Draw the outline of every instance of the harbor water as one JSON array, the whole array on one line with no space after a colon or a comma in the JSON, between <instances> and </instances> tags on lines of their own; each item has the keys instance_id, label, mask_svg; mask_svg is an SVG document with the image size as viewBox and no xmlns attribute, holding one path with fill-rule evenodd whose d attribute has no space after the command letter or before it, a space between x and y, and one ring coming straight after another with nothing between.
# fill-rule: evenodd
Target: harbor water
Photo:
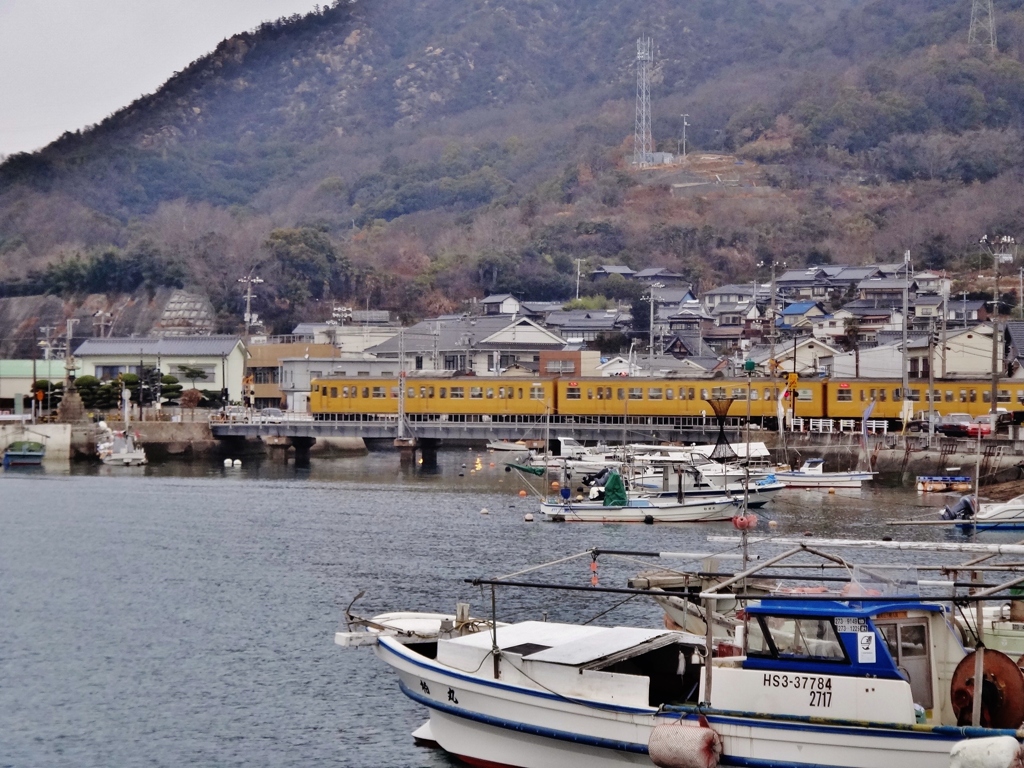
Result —
<instances>
[{"instance_id":1,"label":"harbor water","mask_svg":"<svg viewBox=\"0 0 1024 768\"><path fill-rule=\"evenodd\" d=\"M415 746L409 734L425 720L425 711L400 694L395 678L367 649L341 649L332 644L348 602L364 590L355 610L365 616L388 610L454 611L456 601L470 602L476 616L490 613L490 596L464 579L502 575L594 547L656 551L715 551L729 546L707 543L708 534L732 535L729 524L633 525L525 523L524 514L538 512L535 496L519 497L523 483L492 454L460 451L441 454L436 473L399 468L396 454L314 461L306 468L265 461L233 469L211 464L173 464L135 468L94 467L2 473L0 483L0 766L211 766L336 766L408 768L455 765L443 753ZM762 531L770 518L778 521L773 533L963 541L959 529L886 527L886 519L922 517L948 500L899 489L874 487L833 494L788 489L762 511ZM585 621L606 611L598 623L661 626L662 614L651 601L614 595L503 589L498 592L498 619ZM530 577L583 585L591 583L590 559L582 557ZM620 586L642 566L634 561L601 558L598 573L601 585ZM991 533L985 541L1011 541L1015 534Z\"/></svg>"}]
</instances>

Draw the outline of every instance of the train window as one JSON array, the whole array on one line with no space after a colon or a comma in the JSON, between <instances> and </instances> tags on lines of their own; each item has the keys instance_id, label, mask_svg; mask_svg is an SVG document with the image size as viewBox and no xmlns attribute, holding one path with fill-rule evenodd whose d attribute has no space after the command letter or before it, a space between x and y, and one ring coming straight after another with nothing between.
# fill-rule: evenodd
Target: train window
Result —
<instances>
[{"instance_id":1,"label":"train window","mask_svg":"<svg viewBox=\"0 0 1024 768\"><path fill-rule=\"evenodd\" d=\"M751 397L749 398L753 401L757 401L759 398L759 393L757 389L756 388L752 388L750 392Z\"/></svg>"},{"instance_id":2,"label":"train window","mask_svg":"<svg viewBox=\"0 0 1024 768\"><path fill-rule=\"evenodd\" d=\"M603 400L604 398L604 388L598 386L597 391L597 399L599 400Z\"/></svg>"},{"instance_id":3,"label":"train window","mask_svg":"<svg viewBox=\"0 0 1024 768\"><path fill-rule=\"evenodd\" d=\"M519 387L517 391L517 396L519 400L523 399L523 388Z\"/></svg>"},{"instance_id":4,"label":"train window","mask_svg":"<svg viewBox=\"0 0 1024 768\"><path fill-rule=\"evenodd\" d=\"M407 398L416 399L416 388L411 386L407 388Z\"/></svg>"},{"instance_id":5,"label":"train window","mask_svg":"<svg viewBox=\"0 0 1024 768\"><path fill-rule=\"evenodd\" d=\"M643 391L641 387L630 387L629 390L629 400L639 400L643 399Z\"/></svg>"},{"instance_id":6,"label":"train window","mask_svg":"<svg viewBox=\"0 0 1024 768\"><path fill-rule=\"evenodd\" d=\"M966 390L962 389L959 392L959 398L961 403L966 403L967 401L967 394Z\"/></svg>"},{"instance_id":7,"label":"train window","mask_svg":"<svg viewBox=\"0 0 1024 768\"><path fill-rule=\"evenodd\" d=\"M366 399L369 398L369 388L367 387L363 387L362 390L362 398Z\"/></svg>"},{"instance_id":8,"label":"train window","mask_svg":"<svg viewBox=\"0 0 1024 768\"><path fill-rule=\"evenodd\" d=\"M445 387L440 387L439 390L439 398L442 399L446 399L447 397L447 388Z\"/></svg>"},{"instance_id":9,"label":"train window","mask_svg":"<svg viewBox=\"0 0 1024 768\"><path fill-rule=\"evenodd\" d=\"M428 388L420 386L419 396L422 398L426 398L427 396L427 389ZM432 396L433 392L431 391L430 395Z\"/></svg>"},{"instance_id":10,"label":"train window","mask_svg":"<svg viewBox=\"0 0 1024 768\"><path fill-rule=\"evenodd\" d=\"M982 401L985 403L991 403L991 392L988 390L982 390Z\"/></svg>"},{"instance_id":11,"label":"train window","mask_svg":"<svg viewBox=\"0 0 1024 768\"><path fill-rule=\"evenodd\" d=\"M605 387L604 390L604 399L609 400L613 399L612 398L612 391L611 387Z\"/></svg>"},{"instance_id":12,"label":"train window","mask_svg":"<svg viewBox=\"0 0 1024 768\"><path fill-rule=\"evenodd\" d=\"M399 396L399 388L397 387L392 387L390 393L392 398L396 398L396 400Z\"/></svg>"},{"instance_id":13,"label":"train window","mask_svg":"<svg viewBox=\"0 0 1024 768\"><path fill-rule=\"evenodd\" d=\"M452 386L450 389L450 399L464 399L465 395L465 388L460 386L458 387Z\"/></svg>"},{"instance_id":14,"label":"train window","mask_svg":"<svg viewBox=\"0 0 1024 768\"><path fill-rule=\"evenodd\" d=\"M339 397L338 396L338 390L336 387L332 387L330 397L335 398Z\"/></svg>"},{"instance_id":15,"label":"train window","mask_svg":"<svg viewBox=\"0 0 1024 768\"><path fill-rule=\"evenodd\" d=\"M470 387L470 399L483 399L483 387Z\"/></svg>"},{"instance_id":16,"label":"train window","mask_svg":"<svg viewBox=\"0 0 1024 768\"><path fill-rule=\"evenodd\" d=\"M665 391L665 396L668 401L674 399L674 388L668 387Z\"/></svg>"},{"instance_id":17,"label":"train window","mask_svg":"<svg viewBox=\"0 0 1024 768\"><path fill-rule=\"evenodd\" d=\"M427 394L426 396L431 399L435 397L435 390L433 386L431 386L426 388L427 390Z\"/></svg>"},{"instance_id":18,"label":"train window","mask_svg":"<svg viewBox=\"0 0 1024 768\"><path fill-rule=\"evenodd\" d=\"M625 400L625 389L620 387L621 388L617 388L617 399L620 400Z\"/></svg>"},{"instance_id":19,"label":"train window","mask_svg":"<svg viewBox=\"0 0 1024 768\"><path fill-rule=\"evenodd\" d=\"M798 389L797 392L797 400L802 401L813 401L813 390L809 389Z\"/></svg>"},{"instance_id":20,"label":"train window","mask_svg":"<svg viewBox=\"0 0 1024 768\"><path fill-rule=\"evenodd\" d=\"M594 399L594 392L593 388L588 388L587 391L587 399L590 400ZM598 392L599 398L600 396L600 389L599 387Z\"/></svg>"},{"instance_id":21,"label":"train window","mask_svg":"<svg viewBox=\"0 0 1024 768\"><path fill-rule=\"evenodd\" d=\"M921 393L919 389L912 389L908 389L909 401L914 402L919 402L921 398Z\"/></svg>"},{"instance_id":22,"label":"train window","mask_svg":"<svg viewBox=\"0 0 1024 768\"><path fill-rule=\"evenodd\" d=\"M1024 390L1017 390L1017 399L1018 403L1024 404Z\"/></svg>"},{"instance_id":23,"label":"train window","mask_svg":"<svg viewBox=\"0 0 1024 768\"><path fill-rule=\"evenodd\" d=\"M313 387L313 392L315 393L319 393L320 389L319 388L319 384L314 384Z\"/></svg>"},{"instance_id":24,"label":"train window","mask_svg":"<svg viewBox=\"0 0 1024 768\"><path fill-rule=\"evenodd\" d=\"M530 386L530 400L544 400L544 391L542 385L536 384Z\"/></svg>"},{"instance_id":25,"label":"train window","mask_svg":"<svg viewBox=\"0 0 1024 768\"><path fill-rule=\"evenodd\" d=\"M903 399L902 394L902 388L893 388L893 394L892 398L895 403Z\"/></svg>"},{"instance_id":26,"label":"train window","mask_svg":"<svg viewBox=\"0 0 1024 768\"><path fill-rule=\"evenodd\" d=\"M723 387L714 387L711 392L711 399L723 399L726 397L725 388Z\"/></svg>"},{"instance_id":27,"label":"train window","mask_svg":"<svg viewBox=\"0 0 1024 768\"><path fill-rule=\"evenodd\" d=\"M651 400L661 400L663 397L663 390L660 388L652 388L654 387L648 389L648 398Z\"/></svg>"},{"instance_id":28,"label":"train window","mask_svg":"<svg viewBox=\"0 0 1024 768\"><path fill-rule=\"evenodd\" d=\"M504 387L499 387L498 390L497 395L498 399L505 399L506 395L506 388Z\"/></svg>"},{"instance_id":29,"label":"train window","mask_svg":"<svg viewBox=\"0 0 1024 768\"><path fill-rule=\"evenodd\" d=\"M955 402L954 392L951 390L945 390L945 402L950 403Z\"/></svg>"},{"instance_id":30,"label":"train window","mask_svg":"<svg viewBox=\"0 0 1024 768\"><path fill-rule=\"evenodd\" d=\"M488 387L486 391L486 395L487 399L493 399L495 395L495 392L493 387Z\"/></svg>"},{"instance_id":31,"label":"train window","mask_svg":"<svg viewBox=\"0 0 1024 768\"><path fill-rule=\"evenodd\" d=\"M848 388L837 390L837 402L852 402L852 390Z\"/></svg>"},{"instance_id":32,"label":"train window","mask_svg":"<svg viewBox=\"0 0 1024 768\"><path fill-rule=\"evenodd\" d=\"M372 390L372 394L373 398L385 398L386 394L385 387L379 386L375 386Z\"/></svg>"},{"instance_id":33,"label":"train window","mask_svg":"<svg viewBox=\"0 0 1024 768\"><path fill-rule=\"evenodd\" d=\"M732 389L732 395L733 399L738 400L746 400L746 389L741 387L737 387Z\"/></svg>"},{"instance_id":34,"label":"train window","mask_svg":"<svg viewBox=\"0 0 1024 768\"><path fill-rule=\"evenodd\" d=\"M688 388L686 398L689 400L694 400L695 398L695 389L693 388Z\"/></svg>"},{"instance_id":35,"label":"train window","mask_svg":"<svg viewBox=\"0 0 1024 768\"><path fill-rule=\"evenodd\" d=\"M772 389L769 387L764 387L764 400L769 401L773 400L772 393Z\"/></svg>"},{"instance_id":36,"label":"train window","mask_svg":"<svg viewBox=\"0 0 1024 768\"><path fill-rule=\"evenodd\" d=\"M708 390L703 388L700 391L700 399L703 400L707 400L708 398Z\"/></svg>"},{"instance_id":37,"label":"train window","mask_svg":"<svg viewBox=\"0 0 1024 768\"><path fill-rule=\"evenodd\" d=\"M567 387L566 394L566 400L581 400L581 391L579 387L573 387L569 386L571 387Z\"/></svg>"},{"instance_id":38,"label":"train window","mask_svg":"<svg viewBox=\"0 0 1024 768\"><path fill-rule=\"evenodd\" d=\"M1009 390L1004 390L1000 389L1002 390L998 390L998 402L1003 403L1007 403L1011 402L1011 395Z\"/></svg>"},{"instance_id":39,"label":"train window","mask_svg":"<svg viewBox=\"0 0 1024 768\"><path fill-rule=\"evenodd\" d=\"M968 392L968 400L972 403L976 402L977 398L977 393L975 389L970 389Z\"/></svg>"}]
</instances>

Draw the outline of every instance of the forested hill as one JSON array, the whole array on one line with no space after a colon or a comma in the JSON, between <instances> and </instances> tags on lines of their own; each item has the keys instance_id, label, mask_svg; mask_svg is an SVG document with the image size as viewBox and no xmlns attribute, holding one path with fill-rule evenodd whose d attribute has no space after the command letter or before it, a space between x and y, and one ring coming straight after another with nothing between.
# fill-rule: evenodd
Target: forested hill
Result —
<instances>
[{"instance_id":1,"label":"forested hill","mask_svg":"<svg viewBox=\"0 0 1024 768\"><path fill-rule=\"evenodd\" d=\"M0 169L0 292L69 291L95 278L97 262L131 264L144 284L199 283L228 311L236 277L255 266L268 278L265 313L285 323L312 302L340 297L424 312L446 309L468 295L493 289L567 295L578 258L642 266L657 263L708 281L748 275L755 260L876 260L910 247L935 266L952 266L971 254L979 232L998 230L1023 236L1021 168L1024 164L1024 0L996 0L999 52L966 48L970 3L941 0L804 2L800 0L630 0L357 0L271 23L227 40L162 86L94 127L65 135L39 153L10 156ZM622 161L632 146L635 39L644 33L654 38L653 131L659 149L675 152L686 112L691 150L734 155L758 194L721 191L681 198L669 196L668 183L688 176L635 173Z\"/></svg>"}]
</instances>

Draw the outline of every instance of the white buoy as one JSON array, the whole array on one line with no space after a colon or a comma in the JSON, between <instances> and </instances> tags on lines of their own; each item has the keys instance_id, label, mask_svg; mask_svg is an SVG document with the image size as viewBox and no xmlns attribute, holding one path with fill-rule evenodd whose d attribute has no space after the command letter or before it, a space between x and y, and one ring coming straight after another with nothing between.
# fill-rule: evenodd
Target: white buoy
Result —
<instances>
[{"instance_id":1,"label":"white buoy","mask_svg":"<svg viewBox=\"0 0 1024 768\"><path fill-rule=\"evenodd\" d=\"M225 467L231 467L232 465L232 459L228 458L226 458L223 463Z\"/></svg>"},{"instance_id":2,"label":"white buoy","mask_svg":"<svg viewBox=\"0 0 1024 768\"><path fill-rule=\"evenodd\" d=\"M526 513L524 516L524 521L527 522L533 522L534 520L534 515L531 513Z\"/></svg>"},{"instance_id":3,"label":"white buoy","mask_svg":"<svg viewBox=\"0 0 1024 768\"><path fill-rule=\"evenodd\" d=\"M489 514L489 512L488 508L485 507L480 510L480 514L485 515Z\"/></svg>"},{"instance_id":4,"label":"white buoy","mask_svg":"<svg viewBox=\"0 0 1024 768\"><path fill-rule=\"evenodd\" d=\"M243 462L239 459L235 459L233 463L234 468L235 467L241 467Z\"/></svg>"},{"instance_id":5,"label":"white buoy","mask_svg":"<svg viewBox=\"0 0 1024 768\"><path fill-rule=\"evenodd\" d=\"M773 529L777 528L778 524L779 523L775 520L770 520L768 524L769 528Z\"/></svg>"}]
</instances>

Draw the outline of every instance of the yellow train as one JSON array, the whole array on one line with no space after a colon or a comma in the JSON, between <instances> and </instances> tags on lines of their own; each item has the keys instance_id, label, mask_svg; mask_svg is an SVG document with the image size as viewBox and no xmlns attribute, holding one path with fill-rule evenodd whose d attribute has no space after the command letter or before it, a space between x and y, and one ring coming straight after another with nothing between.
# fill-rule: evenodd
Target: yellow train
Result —
<instances>
[{"instance_id":1,"label":"yellow train","mask_svg":"<svg viewBox=\"0 0 1024 768\"><path fill-rule=\"evenodd\" d=\"M871 419L899 420L903 411L902 381L891 379L800 379L790 392L785 381L760 378L702 379L616 377L488 377L471 375L423 376L409 376L405 382L405 410L407 414L494 415L542 416L546 413L584 418L613 417L710 417L714 414L707 400L734 398L728 415L742 417L749 411L752 418L762 422L777 419L780 407L798 418L860 419L872 402ZM310 409L317 420L363 415L398 415L399 385L397 378L318 378L311 383ZM931 393L926 382L913 381L906 392L915 412L932 409L944 415L955 412L980 415L991 411L991 379L935 381ZM1024 380L1002 379L997 387L997 406L1010 411L1024 410Z\"/></svg>"}]
</instances>

